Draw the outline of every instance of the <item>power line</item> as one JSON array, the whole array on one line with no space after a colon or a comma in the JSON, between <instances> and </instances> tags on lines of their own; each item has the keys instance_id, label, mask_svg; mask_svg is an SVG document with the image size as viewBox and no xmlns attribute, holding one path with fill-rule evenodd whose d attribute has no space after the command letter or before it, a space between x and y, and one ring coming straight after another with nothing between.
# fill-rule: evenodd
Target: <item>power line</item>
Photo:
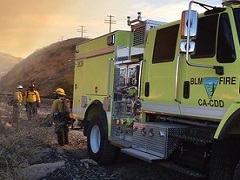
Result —
<instances>
[{"instance_id":1,"label":"power line","mask_svg":"<svg viewBox=\"0 0 240 180\"><path fill-rule=\"evenodd\" d=\"M83 33L87 33L87 31L83 28L86 27L81 25L80 28L76 29L78 30L76 31L81 33L81 38L83 38Z\"/></svg>"},{"instance_id":2,"label":"power line","mask_svg":"<svg viewBox=\"0 0 240 180\"><path fill-rule=\"evenodd\" d=\"M111 18L115 17L111 15L108 15L106 16L110 18L108 20L104 20L104 22L109 24L109 34L111 32L111 28L112 24L116 24L116 21Z\"/></svg>"}]
</instances>

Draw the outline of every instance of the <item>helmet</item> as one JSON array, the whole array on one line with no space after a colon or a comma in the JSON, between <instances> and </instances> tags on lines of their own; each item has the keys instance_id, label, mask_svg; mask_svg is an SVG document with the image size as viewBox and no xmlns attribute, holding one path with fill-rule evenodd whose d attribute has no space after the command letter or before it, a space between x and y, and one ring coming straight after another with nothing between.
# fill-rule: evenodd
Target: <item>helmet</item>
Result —
<instances>
[{"instance_id":1,"label":"helmet","mask_svg":"<svg viewBox=\"0 0 240 180\"><path fill-rule=\"evenodd\" d=\"M23 89L23 86L21 85L19 85L15 88L19 89Z\"/></svg>"},{"instance_id":2,"label":"helmet","mask_svg":"<svg viewBox=\"0 0 240 180\"><path fill-rule=\"evenodd\" d=\"M55 91L56 94L64 96L66 95L64 89L60 88L57 88Z\"/></svg>"},{"instance_id":3,"label":"helmet","mask_svg":"<svg viewBox=\"0 0 240 180\"><path fill-rule=\"evenodd\" d=\"M35 88L35 85L34 84L30 84L29 88Z\"/></svg>"}]
</instances>

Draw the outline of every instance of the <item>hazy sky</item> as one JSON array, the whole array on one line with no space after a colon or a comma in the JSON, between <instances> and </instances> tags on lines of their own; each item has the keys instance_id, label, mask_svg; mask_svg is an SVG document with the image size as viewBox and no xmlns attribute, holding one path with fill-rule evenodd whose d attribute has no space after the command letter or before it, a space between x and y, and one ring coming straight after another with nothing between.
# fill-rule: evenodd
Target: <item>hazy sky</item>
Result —
<instances>
[{"instance_id":1,"label":"hazy sky","mask_svg":"<svg viewBox=\"0 0 240 180\"><path fill-rule=\"evenodd\" d=\"M142 16L143 20L150 19L168 22L179 19L182 11L187 9L188 7L189 0L107 0L99 1L101 0L0 0L0 36L0 52L8 53L15 56L24 58L39 49L58 41L76 37L81 37L81 32L78 32L84 25L83 30L87 33L83 33L84 37L94 38L108 33L109 29L109 24L105 23L105 20L109 20L108 14L114 16L112 19L117 23L112 25L112 31L117 30L130 30L126 23L127 17L128 16L135 20L138 11L142 12ZM198 2L207 3L216 6L221 6L221 0L201 0Z\"/></svg>"}]
</instances>

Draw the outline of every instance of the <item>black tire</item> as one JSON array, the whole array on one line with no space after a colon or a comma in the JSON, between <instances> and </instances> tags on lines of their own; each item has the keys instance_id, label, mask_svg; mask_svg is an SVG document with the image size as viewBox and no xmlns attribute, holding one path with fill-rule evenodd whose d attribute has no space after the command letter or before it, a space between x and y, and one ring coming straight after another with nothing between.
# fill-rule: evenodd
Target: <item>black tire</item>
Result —
<instances>
[{"instance_id":1,"label":"black tire","mask_svg":"<svg viewBox=\"0 0 240 180\"><path fill-rule=\"evenodd\" d=\"M105 116L101 115L94 115L89 124L87 135L87 146L89 157L94 160L100 164L107 164L112 163L115 157L116 151L117 153L117 148L110 144L110 143L107 138L108 136L107 128L103 126L104 123L102 122L106 121Z\"/></svg>"},{"instance_id":2,"label":"black tire","mask_svg":"<svg viewBox=\"0 0 240 180\"><path fill-rule=\"evenodd\" d=\"M227 135L226 137L221 140L215 140L213 145L211 162L210 169L209 180L223 179L224 180L233 179L235 173L240 172L239 163L240 153L240 147L239 143L235 143L240 141L238 136L231 135ZM238 179L240 178L235 178Z\"/></svg>"},{"instance_id":3,"label":"black tire","mask_svg":"<svg viewBox=\"0 0 240 180\"><path fill-rule=\"evenodd\" d=\"M234 172L233 180L239 180L240 178L240 160L239 163L238 163Z\"/></svg>"}]
</instances>

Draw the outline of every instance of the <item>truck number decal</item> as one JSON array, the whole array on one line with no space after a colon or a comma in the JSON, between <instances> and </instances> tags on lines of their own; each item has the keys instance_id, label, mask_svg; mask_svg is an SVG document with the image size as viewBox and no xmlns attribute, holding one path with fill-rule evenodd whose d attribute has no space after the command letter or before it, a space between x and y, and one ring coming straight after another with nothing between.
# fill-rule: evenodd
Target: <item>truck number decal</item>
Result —
<instances>
[{"instance_id":1,"label":"truck number decal","mask_svg":"<svg viewBox=\"0 0 240 180\"><path fill-rule=\"evenodd\" d=\"M200 106L213 107L222 107L220 108L224 107L224 101L222 100L214 100L210 99L212 100L199 99L198 101L198 105Z\"/></svg>"}]
</instances>

